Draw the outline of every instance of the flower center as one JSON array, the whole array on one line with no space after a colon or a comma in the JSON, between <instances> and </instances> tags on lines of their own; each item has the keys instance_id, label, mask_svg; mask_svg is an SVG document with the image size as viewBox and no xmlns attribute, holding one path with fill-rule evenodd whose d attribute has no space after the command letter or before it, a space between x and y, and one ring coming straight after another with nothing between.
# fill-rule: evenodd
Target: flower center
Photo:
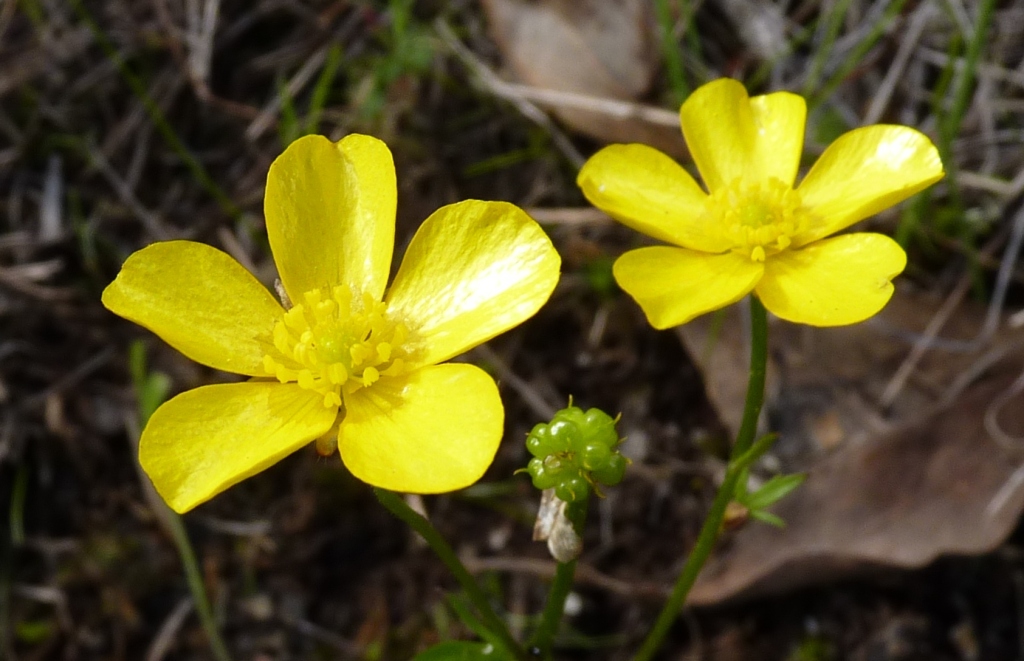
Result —
<instances>
[{"instance_id":1,"label":"flower center","mask_svg":"<svg viewBox=\"0 0 1024 661\"><path fill-rule=\"evenodd\" d=\"M264 369L283 383L296 382L300 387L323 394L324 407L339 407L342 403L342 393L373 385L382 376L395 376L405 372L410 351L408 340L409 331L406 325L389 316L386 304L367 294L355 298L347 285L306 291L301 303L295 304L277 323L273 332L273 349L268 350L263 359Z\"/></svg>"},{"instance_id":2,"label":"flower center","mask_svg":"<svg viewBox=\"0 0 1024 661\"><path fill-rule=\"evenodd\" d=\"M769 256L785 250L791 245L793 236L807 227L812 215L803 206L799 193L778 179L773 177L764 181L746 185L738 179L726 186L714 191L707 199L706 206L708 214L725 232L734 245L733 250L748 257L753 261L762 262Z\"/></svg>"}]
</instances>

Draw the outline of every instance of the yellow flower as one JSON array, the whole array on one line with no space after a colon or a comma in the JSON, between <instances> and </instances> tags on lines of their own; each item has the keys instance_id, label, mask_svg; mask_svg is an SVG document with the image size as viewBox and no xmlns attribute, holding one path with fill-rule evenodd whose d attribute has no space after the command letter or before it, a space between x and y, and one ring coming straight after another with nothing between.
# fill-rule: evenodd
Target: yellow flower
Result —
<instances>
[{"instance_id":1,"label":"yellow flower","mask_svg":"<svg viewBox=\"0 0 1024 661\"><path fill-rule=\"evenodd\" d=\"M152 244L129 257L115 281L103 293L103 304L114 312L149 329L193 360L217 369L254 378L244 382L204 386L176 396L153 413L140 441L140 462L166 502L183 513L315 439L321 452L339 448L344 462L354 475L369 484L403 492L436 493L466 487L480 478L493 459L503 431L503 409L495 383L481 368L461 363L439 364L530 318L549 297L559 276L560 259L542 229L517 206L500 202L467 201L440 208L420 226L387 293L395 230L396 184L392 156L382 141L352 134L336 144L316 135L297 140L270 166L264 207L269 241L291 309L286 309L245 269L225 253L203 244L181 240Z\"/></svg>"},{"instance_id":2,"label":"yellow flower","mask_svg":"<svg viewBox=\"0 0 1024 661\"><path fill-rule=\"evenodd\" d=\"M936 148L923 134L904 126L876 125L851 130L830 145L796 188L794 183L800 163L807 108L801 96L783 92L749 98L742 84L723 78L696 89L680 110L683 133L708 193L673 159L643 144L611 145L596 153L581 169L577 181L589 201L625 225L674 246L646 247L624 253L612 268L618 284L638 302L652 325L663 330L738 301L753 290L768 310L786 320L818 326L850 325L875 315L893 295L891 280L905 268L906 254L888 237L867 232L824 238L901 201L941 179L944 173Z\"/></svg>"}]
</instances>

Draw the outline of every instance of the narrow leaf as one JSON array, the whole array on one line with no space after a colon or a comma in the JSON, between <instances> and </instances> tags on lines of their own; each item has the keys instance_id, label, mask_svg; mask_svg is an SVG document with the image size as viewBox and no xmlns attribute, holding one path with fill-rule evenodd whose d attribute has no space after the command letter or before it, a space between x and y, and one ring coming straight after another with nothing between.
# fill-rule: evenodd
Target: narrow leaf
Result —
<instances>
[{"instance_id":1,"label":"narrow leaf","mask_svg":"<svg viewBox=\"0 0 1024 661\"><path fill-rule=\"evenodd\" d=\"M767 481L761 488L749 495L743 504L752 510L761 510L780 500L803 483L807 474L799 473L798 474L782 475L776 476Z\"/></svg>"},{"instance_id":2,"label":"narrow leaf","mask_svg":"<svg viewBox=\"0 0 1024 661\"><path fill-rule=\"evenodd\" d=\"M415 656L413 661L513 661L513 657L505 653L499 648L488 643L465 641L445 641Z\"/></svg>"}]
</instances>

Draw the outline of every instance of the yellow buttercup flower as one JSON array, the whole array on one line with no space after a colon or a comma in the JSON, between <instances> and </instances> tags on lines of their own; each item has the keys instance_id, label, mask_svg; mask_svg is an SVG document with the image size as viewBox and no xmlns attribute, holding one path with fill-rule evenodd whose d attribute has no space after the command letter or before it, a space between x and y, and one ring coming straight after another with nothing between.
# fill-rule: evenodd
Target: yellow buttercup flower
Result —
<instances>
[{"instance_id":1,"label":"yellow buttercup flower","mask_svg":"<svg viewBox=\"0 0 1024 661\"><path fill-rule=\"evenodd\" d=\"M730 304L754 292L769 311L786 320L818 326L850 325L875 315L893 295L891 280L905 268L906 256L901 247L888 237L872 233L857 233L825 238L928 187L944 176L938 152L926 135L905 126L875 125L851 130L828 147L798 186L794 186L802 152L807 107L802 97L784 91L750 98L741 83L723 78L696 89L680 110L683 134L708 192L670 157L644 144L612 145L599 151L581 169L577 181L589 201L625 225L673 245L642 248L624 253L612 267L618 284L637 301L654 327L666 329Z\"/></svg>"},{"instance_id":2,"label":"yellow buttercup flower","mask_svg":"<svg viewBox=\"0 0 1024 661\"><path fill-rule=\"evenodd\" d=\"M438 209L418 230L390 287L386 290L394 244L396 185L392 156L382 141L353 134L334 144L321 136L306 136L293 143L270 167L265 198L267 232L287 301L284 306L235 260L215 248L186 240L152 244L129 257L115 281L103 292L103 303L114 312L149 329L190 358L213 368L253 377L245 382L204 386L176 396L154 412L140 440L140 462L166 502L183 513L312 441L325 453L337 448L350 472L369 484L403 492L438 493L466 487L480 478L493 459L503 432L503 409L495 383L482 369L463 363L439 364L530 318L549 297L559 277L560 259L541 227L517 207L503 202L466 201Z\"/></svg>"}]
</instances>

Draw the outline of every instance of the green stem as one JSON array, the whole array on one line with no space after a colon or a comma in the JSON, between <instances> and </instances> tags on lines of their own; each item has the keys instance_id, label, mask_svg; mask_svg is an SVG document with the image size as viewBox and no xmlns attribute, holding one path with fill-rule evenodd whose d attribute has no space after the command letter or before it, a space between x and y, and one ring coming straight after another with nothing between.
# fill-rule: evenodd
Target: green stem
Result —
<instances>
[{"instance_id":1,"label":"green stem","mask_svg":"<svg viewBox=\"0 0 1024 661\"><path fill-rule=\"evenodd\" d=\"M207 596L203 579L196 556L181 517L173 512L168 507L165 519L169 526L185 571L187 581L197 613L203 628L207 635L211 650L217 661L231 661L231 657L222 638L209 600Z\"/></svg>"},{"instance_id":2,"label":"green stem","mask_svg":"<svg viewBox=\"0 0 1024 661\"><path fill-rule=\"evenodd\" d=\"M27 490L28 466L27 461L19 467L12 485L11 504L11 524L9 530L0 532L0 658L14 658L13 650L14 638L10 629L14 626L12 610L12 586L15 573L16 551L24 542L24 525L15 525L16 516L23 516L17 509L23 510L24 495L18 495ZM15 501L20 499L23 504L15 508ZM19 486L22 482L26 486Z\"/></svg>"},{"instance_id":3,"label":"green stem","mask_svg":"<svg viewBox=\"0 0 1024 661\"><path fill-rule=\"evenodd\" d=\"M577 563L576 559L566 563L558 562L556 571L542 615L540 624L532 637L529 645L534 651L533 653L543 659L549 659L554 638L564 613L565 603L572 586Z\"/></svg>"},{"instance_id":4,"label":"green stem","mask_svg":"<svg viewBox=\"0 0 1024 661\"><path fill-rule=\"evenodd\" d=\"M952 95L952 106L948 114L940 119L937 148L947 173L947 188L952 208L958 212L953 217L962 217L964 205L961 195L961 187L957 185L959 164L952 151L952 142L959 133L962 122L971 103L979 60L985 45L989 43L990 30L994 12L995 0L983 0L978 8L973 34L969 41L963 67ZM983 273L978 258L977 238L970 223L962 222L957 229L968 259L968 267L977 285L983 281Z\"/></svg>"},{"instance_id":5,"label":"green stem","mask_svg":"<svg viewBox=\"0 0 1024 661\"><path fill-rule=\"evenodd\" d=\"M736 485L744 469L742 462L730 461L725 477L716 495L702 529L669 597L647 637L634 658L635 661L649 661L660 646L685 602L687 596L699 573L713 549L720 533L726 509L735 492ZM751 354L748 387L743 418L731 455L733 459L741 457L750 449L755 439L758 420L763 403L767 358L767 315L764 307L755 296L751 296Z\"/></svg>"},{"instance_id":6,"label":"green stem","mask_svg":"<svg viewBox=\"0 0 1024 661\"><path fill-rule=\"evenodd\" d=\"M232 661L222 636L206 591L202 575L196 555L181 517L167 506L144 473L137 460L135 465L152 510L170 532L182 564L195 609L208 639L213 656L218 661ZM160 378L165 375L147 372L145 346L140 340L131 345L129 353L129 365L138 403L139 415L138 428L143 428L160 402L164 400L169 383ZM136 429L131 435L135 456L138 457L138 443L140 435Z\"/></svg>"},{"instance_id":7,"label":"green stem","mask_svg":"<svg viewBox=\"0 0 1024 661\"><path fill-rule=\"evenodd\" d=\"M667 0L655 0L655 10L661 33L661 49L674 103L678 107L689 95L689 86L686 81L681 53L674 34L672 13Z\"/></svg>"},{"instance_id":8,"label":"green stem","mask_svg":"<svg viewBox=\"0 0 1024 661\"><path fill-rule=\"evenodd\" d=\"M395 516L415 530L428 544L441 561L445 564L460 584L488 628L517 659L526 659L527 655L523 649L515 640L504 623L495 613L479 585L458 558L455 552L432 524L424 517L410 508L400 495L374 486L374 492L379 502Z\"/></svg>"},{"instance_id":9,"label":"green stem","mask_svg":"<svg viewBox=\"0 0 1024 661\"><path fill-rule=\"evenodd\" d=\"M995 0L985 0L979 5L973 33L970 37L962 70L952 97L952 106L948 114L939 121L939 146L947 151L945 160L947 167L955 163L948 155L951 144L958 132L971 100L971 93L976 76L977 64L985 45L989 43L989 32L994 12Z\"/></svg>"},{"instance_id":10,"label":"green stem","mask_svg":"<svg viewBox=\"0 0 1024 661\"><path fill-rule=\"evenodd\" d=\"M826 30L822 41L816 49L816 54L810 65L810 70L805 80L802 96L810 97L817 87L821 75L828 60L837 37L842 27L844 19L849 8L850 0L838 0L829 13L823 20L827 20Z\"/></svg>"},{"instance_id":11,"label":"green stem","mask_svg":"<svg viewBox=\"0 0 1024 661\"><path fill-rule=\"evenodd\" d=\"M10 537L12 546L16 547L25 543L24 515L28 481L28 464L22 464L15 475L10 502Z\"/></svg>"},{"instance_id":12,"label":"green stem","mask_svg":"<svg viewBox=\"0 0 1024 661\"><path fill-rule=\"evenodd\" d=\"M946 175L947 206L951 211L949 218L959 219L963 218L963 203L960 186L956 184L958 176L958 163L952 152L952 142L957 135L971 101L979 60L985 45L988 43L996 0L984 0L979 6L973 34L963 36L969 39L965 56L958 76L958 49L955 40L947 53L948 61L932 91L932 110L938 118L936 144ZM917 194L905 208L894 236L900 245L906 247L919 232L922 219L926 217L933 193L929 189ZM957 230L966 252L969 270L976 282L980 282L981 272L977 254L976 239L968 223L961 223ZM932 225L941 234L950 232L948 223ZM944 105L948 98L952 102L948 112L944 111ZM955 86L951 92L950 87L955 81Z\"/></svg>"},{"instance_id":13,"label":"green stem","mask_svg":"<svg viewBox=\"0 0 1024 661\"><path fill-rule=\"evenodd\" d=\"M561 562L557 564L555 576L551 586L539 626L529 641L532 653L543 659L550 659L552 644L564 614L565 602L572 587L577 564L576 559L568 562ZM589 504L589 497L579 502L568 504L563 512L577 534L582 538Z\"/></svg>"}]
</instances>

